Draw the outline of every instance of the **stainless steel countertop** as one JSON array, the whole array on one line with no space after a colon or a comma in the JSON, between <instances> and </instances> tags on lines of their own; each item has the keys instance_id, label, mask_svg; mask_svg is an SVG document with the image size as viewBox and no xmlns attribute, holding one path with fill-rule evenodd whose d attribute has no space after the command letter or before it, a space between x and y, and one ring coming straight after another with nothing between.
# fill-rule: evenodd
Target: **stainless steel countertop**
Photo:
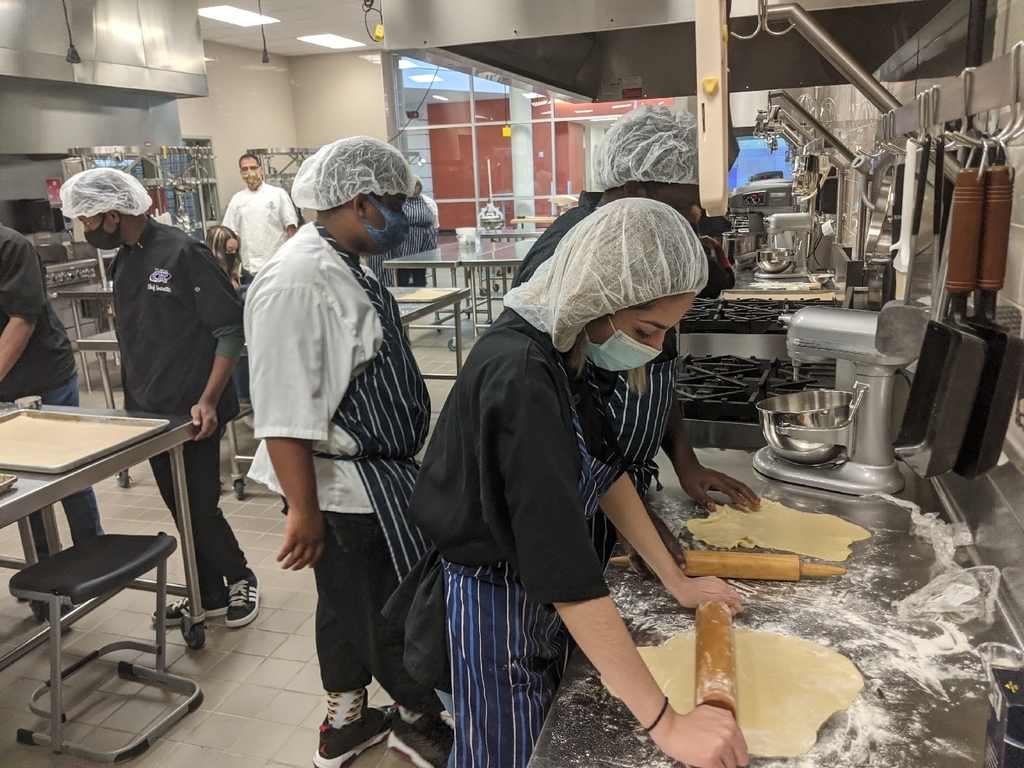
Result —
<instances>
[{"instance_id":1,"label":"stainless steel countertop","mask_svg":"<svg viewBox=\"0 0 1024 768\"><path fill-rule=\"evenodd\" d=\"M987 711L987 689L981 664L972 648L985 641L1013 642L1012 634L1000 615L992 627L954 627L926 621L899 621L891 604L926 584L934 557L930 544L911 535L909 513L885 501L845 496L783 484L754 475L750 452L735 450L699 450L702 463L748 482L756 492L796 508L835 514L870 529L872 538L854 545L846 577L819 581L742 583L746 609L733 621L736 627L770 631L811 639L851 658L865 678L865 689L849 711L834 714L820 729L818 742L807 755L789 760L754 758L751 766L852 767L976 768L982 762ZM642 730L623 704L606 693L592 664L578 651L572 658L532 760L530 768L665 767L674 765ZM657 582L645 582L623 568L611 568L608 576L613 596L638 645L660 645L675 633L693 628L693 614L677 605ZM695 512L693 504L682 492L667 465L661 473L666 490L652 496L652 501L675 531ZM907 488L900 496L917 502L925 513L941 509L930 484L907 471Z\"/></svg>"},{"instance_id":2,"label":"stainless steel countertop","mask_svg":"<svg viewBox=\"0 0 1024 768\"><path fill-rule=\"evenodd\" d=\"M15 473L19 479L13 489L0 494L0 527L8 525L43 507L54 503L71 494L89 487L120 472L190 440L191 419L187 417L161 416L132 412L60 407L43 407L48 410L97 415L126 416L167 419L170 423L165 431L64 474Z\"/></svg>"}]
</instances>

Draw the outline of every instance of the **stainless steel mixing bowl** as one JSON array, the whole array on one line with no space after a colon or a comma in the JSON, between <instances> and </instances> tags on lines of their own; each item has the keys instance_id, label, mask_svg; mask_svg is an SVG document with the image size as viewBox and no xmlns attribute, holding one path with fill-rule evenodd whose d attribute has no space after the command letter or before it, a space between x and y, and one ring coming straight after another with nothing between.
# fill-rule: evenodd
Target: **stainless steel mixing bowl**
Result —
<instances>
[{"instance_id":1,"label":"stainless steel mixing bowl","mask_svg":"<svg viewBox=\"0 0 1024 768\"><path fill-rule=\"evenodd\" d=\"M794 254L792 250L783 248L762 248L757 251L757 265L760 270L768 274L776 274L781 273L790 268L794 262Z\"/></svg>"},{"instance_id":2,"label":"stainless steel mixing bowl","mask_svg":"<svg viewBox=\"0 0 1024 768\"><path fill-rule=\"evenodd\" d=\"M836 442L836 431L850 425L855 409L855 396L852 392L832 390L811 390L803 392L769 398L757 404L760 421L765 439L776 454L782 458L795 463L810 465L822 464L834 461L844 450L844 444ZM812 439L814 430L822 430L821 440ZM798 427L799 436L787 433L792 427Z\"/></svg>"}]
</instances>

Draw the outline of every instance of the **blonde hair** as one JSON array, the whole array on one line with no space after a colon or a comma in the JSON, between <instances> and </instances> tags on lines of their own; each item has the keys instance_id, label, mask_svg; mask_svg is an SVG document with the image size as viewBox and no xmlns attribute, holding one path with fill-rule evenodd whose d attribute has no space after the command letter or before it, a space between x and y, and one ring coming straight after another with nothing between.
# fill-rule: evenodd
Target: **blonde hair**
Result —
<instances>
[{"instance_id":1,"label":"blonde hair","mask_svg":"<svg viewBox=\"0 0 1024 768\"><path fill-rule=\"evenodd\" d=\"M586 348L587 337L585 327L578 335L568 354L571 367L577 375L582 375L587 361ZM629 389L636 394L641 395L645 393L647 385L647 376L646 365L627 371L627 381Z\"/></svg>"},{"instance_id":2,"label":"blonde hair","mask_svg":"<svg viewBox=\"0 0 1024 768\"><path fill-rule=\"evenodd\" d=\"M221 225L210 227L205 239L205 243L215 255L224 270L230 278L237 282L241 280L241 273L240 240L237 234L229 228ZM236 240L239 250L233 255L233 261L229 261L229 256L226 252L227 242L232 239Z\"/></svg>"}]
</instances>

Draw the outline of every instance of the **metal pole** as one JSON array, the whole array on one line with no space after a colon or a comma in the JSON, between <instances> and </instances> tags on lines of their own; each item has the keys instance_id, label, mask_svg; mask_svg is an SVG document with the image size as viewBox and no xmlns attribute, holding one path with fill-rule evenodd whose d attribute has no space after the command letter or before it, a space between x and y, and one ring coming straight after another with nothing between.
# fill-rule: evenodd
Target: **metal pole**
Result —
<instances>
[{"instance_id":1,"label":"metal pole","mask_svg":"<svg viewBox=\"0 0 1024 768\"><path fill-rule=\"evenodd\" d=\"M183 635L190 627L186 626L190 617L192 626L205 620L205 615L200 594L190 507L187 490L187 481L183 457L183 445L178 445L169 451L177 514L177 521L181 543L189 602L189 616L182 624Z\"/></svg>"},{"instance_id":2,"label":"metal pole","mask_svg":"<svg viewBox=\"0 0 1024 768\"><path fill-rule=\"evenodd\" d=\"M851 83L877 108L883 112L899 108L901 103L866 70L809 14L797 3L788 3L767 8L766 17L767 22L788 20L792 22L799 33L834 67Z\"/></svg>"}]
</instances>

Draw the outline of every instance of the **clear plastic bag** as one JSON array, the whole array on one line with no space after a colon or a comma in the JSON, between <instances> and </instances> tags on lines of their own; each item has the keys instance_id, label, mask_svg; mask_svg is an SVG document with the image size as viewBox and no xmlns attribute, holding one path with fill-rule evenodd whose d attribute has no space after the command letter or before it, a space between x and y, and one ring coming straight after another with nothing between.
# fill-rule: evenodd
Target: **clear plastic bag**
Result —
<instances>
[{"instance_id":1,"label":"clear plastic bag","mask_svg":"<svg viewBox=\"0 0 1024 768\"><path fill-rule=\"evenodd\" d=\"M960 546L970 546L973 542L972 534L965 523L947 523L939 519L938 513L923 513L917 504L885 494L875 494L873 495L908 510L911 516L911 533L931 543L935 552L936 560L930 570L930 576L934 577L947 571L961 568L955 562L955 549Z\"/></svg>"},{"instance_id":2,"label":"clear plastic bag","mask_svg":"<svg viewBox=\"0 0 1024 768\"><path fill-rule=\"evenodd\" d=\"M953 570L938 576L921 589L895 604L897 615L903 620L919 618L943 619L959 624L977 620L988 626L993 622L996 601L1000 580L1000 570L994 566L980 566L963 569L954 566Z\"/></svg>"}]
</instances>

